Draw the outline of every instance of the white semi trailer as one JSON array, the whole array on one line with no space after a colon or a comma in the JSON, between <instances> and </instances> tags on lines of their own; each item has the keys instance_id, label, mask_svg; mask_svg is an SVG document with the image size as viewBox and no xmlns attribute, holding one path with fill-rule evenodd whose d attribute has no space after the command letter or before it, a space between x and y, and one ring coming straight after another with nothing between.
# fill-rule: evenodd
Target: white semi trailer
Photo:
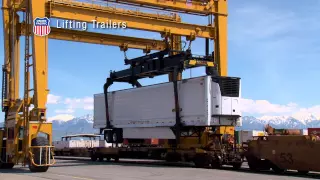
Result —
<instances>
[{"instance_id":1,"label":"white semi trailer","mask_svg":"<svg viewBox=\"0 0 320 180\"><path fill-rule=\"evenodd\" d=\"M174 87L171 82L136 88L121 90L108 93L109 118L111 126L115 129L121 129L121 131L114 131L112 135L107 136L106 138L121 139L149 139L153 138L164 139L176 139L175 134L172 130L176 123L176 113L174 95ZM240 82L240 78L226 77L201 76L201 77L186 79L178 82L178 90L179 98L181 123L183 127L199 127L222 126L242 126L240 106L241 91ZM104 93L94 95L94 121L93 128L102 129L106 127L107 123L105 101Z\"/></svg>"},{"instance_id":2,"label":"white semi trailer","mask_svg":"<svg viewBox=\"0 0 320 180\"><path fill-rule=\"evenodd\" d=\"M213 57L207 51L205 56L194 56L189 48L185 51L174 51L167 49L162 51L125 61L125 65L131 65L127 69L111 72L103 88L103 94L94 94L94 128L100 129L100 133L104 135L104 139L115 146L108 148L93 148L91 155L92 160L100 160L113 158L117 160L121 157L131 157L145 155L152 157L157 157L161 154L168 161L181 161L194 162L197 167L231 165L235 168L240 168L243 161L242 154L238 151L233 137L234 131L234 126L241 126L240 99L241 95L240 78L230 77L221 77L218 73ZM206 76L180 80L178 74L187 69L205 66ZM138 80L169 74L171 82L147 86L142 86ZM129 83L137 88L134 88L111 92L107 91L114 82L122 82ZM157 146L146 144L144 140L158 139Z\"/></svg>"}]
</instances>

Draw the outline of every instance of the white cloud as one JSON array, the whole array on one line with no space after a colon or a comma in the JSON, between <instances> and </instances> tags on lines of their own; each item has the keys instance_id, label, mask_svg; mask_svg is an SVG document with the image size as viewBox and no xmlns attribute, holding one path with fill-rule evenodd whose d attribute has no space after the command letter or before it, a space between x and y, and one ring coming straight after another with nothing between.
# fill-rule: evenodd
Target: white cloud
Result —
<instances>
[{"instance_id":1,"label":"white cloud","mask_svg":"<svg viewBox=\"0 0 320 180\"><path fill-rule=\"evenodd\" d=\"M55 113L61 114L62 112L62 114L66 113L67 114L76 112L72 109L57 109L59 110L55 110Z\"/></svg>"},{"instance_id":2,"label":"white cloud","mask_svg":"<svg viewBox=\"0 0 320 180\"><path fill-rule=\"evenodd\" d=\"M241 103L242 112L246 113L259 114L282 113L290 113L294 111L297 107L298 105L294 103L288 103L287 105L273 104L266 100L257 100L247 99L243 99L242 98Z\"/></svg>"},{"instance_id":3,"label":"white cloud","mask_svg":"<svg viewBox=\"0 0 320 180\"><path fill-rule=\"evenodd\" d=\"M73 115L67 114L58 114L58 115L51 117L48 118L48 121L58 120L63 121L67 121L72 119L75 118Z\"/></svg>"},{"instance_id":4,"label":"white cloud","mask_svg":"<svg viewBox=\"0 0 320 180\"><path fill-rule=\"evenodd\" d=\"M83 98L67 98L64 100L64 104L66 104L68 109L78 109L89 110L93 110L93 98L91 97L85 97Z\"/></svg>"},{"instance_id":5,"label":"white cloud","mask_svg":"<svg viewBox=\"0 0 320 180\"><path fill-rule=\"evenodd\" d=\"M289 103L284 105L278 104L274 104L266 100L259 100L245 99L241 99L241 109L244 114L250 114L267 116L280 115L289 115L299 119L305 117L312 115L320 119L320 105L316 105L308 108L303 107L299 107L299 105L295 103Z\"/></svg>"},{"instance_id":6,"label":"white cloud","mask_svg":"<svg viewBox=\"0 0 320 180\"><path fill-rule=\"evenodd\" d=\"M320 119L320 105L318 105L308 108L300 108L297 112L293 113L293 117L300 118L306 117L312 115L313 115L318 119Z\"/></svg>"},{"instance_id":7,"label":"white cloud","mask_svg":"<svg viewBox=\"0 0 320 180\"><path fill-rule=\"evenodd\" d=\"M58 104L61 98L62 97L51 94L48 94L47 99L48 97L47 102L47 104Z\"/></svg>"}]
</instances>

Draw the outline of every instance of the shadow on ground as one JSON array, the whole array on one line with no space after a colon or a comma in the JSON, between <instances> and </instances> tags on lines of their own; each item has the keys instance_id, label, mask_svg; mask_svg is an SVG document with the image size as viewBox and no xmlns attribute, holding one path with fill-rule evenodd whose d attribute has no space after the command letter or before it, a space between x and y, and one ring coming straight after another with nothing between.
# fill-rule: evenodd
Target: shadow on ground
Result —
<instances>
[{"instance_id":1,"label":"shadow on ground","mask_svg":"<svg viewBox=\"0 0 320 180\"><path fill-rule=\"evenodd\" d=\"M93 162L89 159L82 159L78 158L74 159L71 157L69 158L63 158L63 160L58 162L54 167L77 166L103 165L104 166L112 165L123 166L140 166L147 167L156 168L160 166L162 168L195 168L192 164L180 163L170 163L163 161L156 161L156 162L148 160L144 161L122 160L118 162L110 161L97 162ZM229 171L245 173L256 174L270 175L275 176L273 175L288 177L298 177L305 178L320 179L320 173L310 173L306 175L301 175L294 171L289 171L285 173L281 174L277 174L271 171L267 171L255 172L249 170L251 169L247 168L243 168L239 170L233 170L232 167L223 167L223 168L219 170L225 171Z\"/></svg>"}]
</instances>

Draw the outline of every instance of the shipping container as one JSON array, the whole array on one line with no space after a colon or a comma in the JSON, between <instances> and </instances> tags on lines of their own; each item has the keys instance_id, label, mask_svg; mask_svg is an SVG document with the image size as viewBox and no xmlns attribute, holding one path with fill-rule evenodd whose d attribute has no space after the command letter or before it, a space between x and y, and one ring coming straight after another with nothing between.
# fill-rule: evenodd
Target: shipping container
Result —
<instances>
[{"instance_id":1,"label":"shipping container","mask_svg":"<svg viewBox=\"0 0 320 180\"><path fill-rule=\"evenodd\" d=\"M320 128L308 128L308 134L311 135L315 135L320 136Z\"/></svg>"},{"instance_id":2,"label":"shipping container","mask_svg":"<svg viewBox=\"0 0 320 180\"><path fill-rule=\"evenodd\" d=\"M237 134L238 137L237 137L239 144L246 142L248 142L248 141L253 139L254 136L265 136L265 132L264 131L260 131L254 130L252 131L238 131Z\"/></svg>"},{"instance_id":3,"label":"shipping container","mask_svg":"<svg viewBox=\"0 0 320 180\"><path fill-rule=\"evenodd\" d=\"M170 128L176 124L176 119L173 84L171 82L148 86L111 92L108 95L108 99L110 122L113 128L123 128L123 138L140 139L176 139ZM211 76L204 76L195 78L187 79L178 82L179 100L181 115L181 121L184 126L219 126L221 125L232 126L236 120L237 125L241 125L241 115L239 103L240 93L240 79L234 79L230 78L226 81L232 81L233 86L228 88L232 94L228 94L219 84L213 80ZM105 99L104 94L94 94L94 122L93 127L97 129L106 128L106 118Z\"/></svg>"}]
</instances>

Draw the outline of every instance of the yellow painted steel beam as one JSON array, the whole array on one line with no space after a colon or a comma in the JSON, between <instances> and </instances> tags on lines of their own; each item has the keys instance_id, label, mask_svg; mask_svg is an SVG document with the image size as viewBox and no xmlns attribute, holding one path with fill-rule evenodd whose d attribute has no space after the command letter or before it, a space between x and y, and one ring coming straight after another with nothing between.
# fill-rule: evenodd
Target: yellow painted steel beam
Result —
<instances>
[{"instance_id":1,"label":"yellow painted steel beam","mask_svg":"<svg viewBox=\"0 0 320 180\"><path fill-rule=\"evenodd\" d=\"M192 0L192 2L188 3L188 0L103 0L106 1L116 3L132 5L141 7L145 7L154 9L158 9L184 13L200 15L219 14L227 14L227 12L216 12L215 9L214 4L214 0Z\"/></svg>"},{"instance_id":2,"label":"yellow painted steel beam","mask_svg":"<svg viewBox=\"0 0 320 180\"><path fill-rule=\"evenodd\" d=\"M218 66L218 71L221 76L227 76L228 74L228 59L227 30L227 16L216 16L214 19L215 29L216 39L214 43L214 57L216 62ZM227 11L227 1L225 0L220 0L215 2L216 11Z\"/></svg>"},{"instance_id":3,"label":"yellow painted steel beam","mask_svg":"<svg viewBox=\"0 0 320 180\"><path fill-rule=\"evenodd\" d=\"M19 97L19 93L20 71L20 41L19 32L16 31L16 27L18 26L19 22L19 18L20 18L18 14L16 14L14 15L13 24L13 53L13 63L14 71L13 69L14 79L14 90L13 94L14 94L13 98L16 99L20 98Z\"/></svg>"},{"instance_id":4,"label":"yellow painted steel beam","mask_svg":"<svg viewBox=\"0 0 320 180\"><path fill-rule=\"evenodd\" d=\"M12 88L10 79L12 78L10 74L11 65L10 54L10 41L9 43L10 37L10 0L3 0L2 3L2 12L3 22L2 20L3 25L4 51L4 64L5 70L8 74L9 75L6 80L9 83L7 89L4 90L7 92L8 97L4 97L4 101L5 100L13 99L11 91L12 91ZM7 102L3 102L2 101L3 105L7 106L8 105Z\"/></svg>"},{"instance_id":5,"label":"yellow painted steel beam","mask_svg":"<svg viewBox=\"0 0 320 180\"><path fill-rule=\"evenodd\" d=\"M32 43L33 71L33 80L34 92L33 99L34 109L36 116L36 120L40 121L40 112L45 113L47 98L49 92L48 87L48 55L47 57L48 51L48 36L37 36L33 32L31 36L33 45ZM30 9L31 19L35 19L37 17L45 17L46 7L46 0L29 0L29 5Z\"/></svg>"},{"instance_id":6,"label":"yellow painted steel beam","mask_svg":"<svg viewBox=\"0 0 320 180\"><path fill-rule=\"evenodd\" d=\"M166 48L166 44L164 41L158 40L140 38L125 36L106 34L93 32L73 30L68 29L56 28L51 28L51 31L49 35L49 39L53 39L70 41L87 43L94 44L98 44L114 46L118 46L122 49L128 49L126 48L135 49L140 49L149 51L150 50L163 50ZM25 35L24 29L25 31L24 27L21 23L21 35Z\"/></svg>"},{"instance_id":7,"label":"yellow painted steel beam","mask_svg":"<svg viewBox=\"0 0 320 180\"><path fill-rule=\"evenodd\" d=\"M15 0L14 4L15 2L15 8L17 9L21 9L25 8L27 4L27 0Z\"/></svg>"},{"instance_id":8,"label":"yellow painted steel beam","mask_svg":"<svg viewBox=\"0 0 320 180\"><path fill-rule=\"evenodd\" d=\"M17 24L19 20L19 16L15 13L11 11L13 4L12 6L12 1L7 0L3 0L2 9L3 18L3 22L4 46L4 64L6 71L9 75L7 79L8 85L8 89L6 89L8 97L4 97L6 99L13 103L18 97L19 99L19 83L20 61L20 57L19 53L20 49L19 37L16 31L15 31ZM5 103L7 102L3 102L1 103Z\"/></svg>"},{"instance_id":9,"label":"yellow painted steel beam","mask_svg":"<svg viewBox=\"0 0 320 180\"><path fill-rule=\"evenodd\" d=\"M191 38L198 37L214 39L214 27L208 26L199 25L183 23L176 20L169 21L164 19L159 16L141 12L135 11L131 11L122 9L100 6L88 3L82 3L71 1L55 0L51 0L49 7L50 7L48 16L61 19L66 19L79 21L92 22L94 19L98 22L126 22L127 28L134 29L143 30L155 32L159 32L168 35L177 35L191 37Z\"/></svg>"}]
</instances>

